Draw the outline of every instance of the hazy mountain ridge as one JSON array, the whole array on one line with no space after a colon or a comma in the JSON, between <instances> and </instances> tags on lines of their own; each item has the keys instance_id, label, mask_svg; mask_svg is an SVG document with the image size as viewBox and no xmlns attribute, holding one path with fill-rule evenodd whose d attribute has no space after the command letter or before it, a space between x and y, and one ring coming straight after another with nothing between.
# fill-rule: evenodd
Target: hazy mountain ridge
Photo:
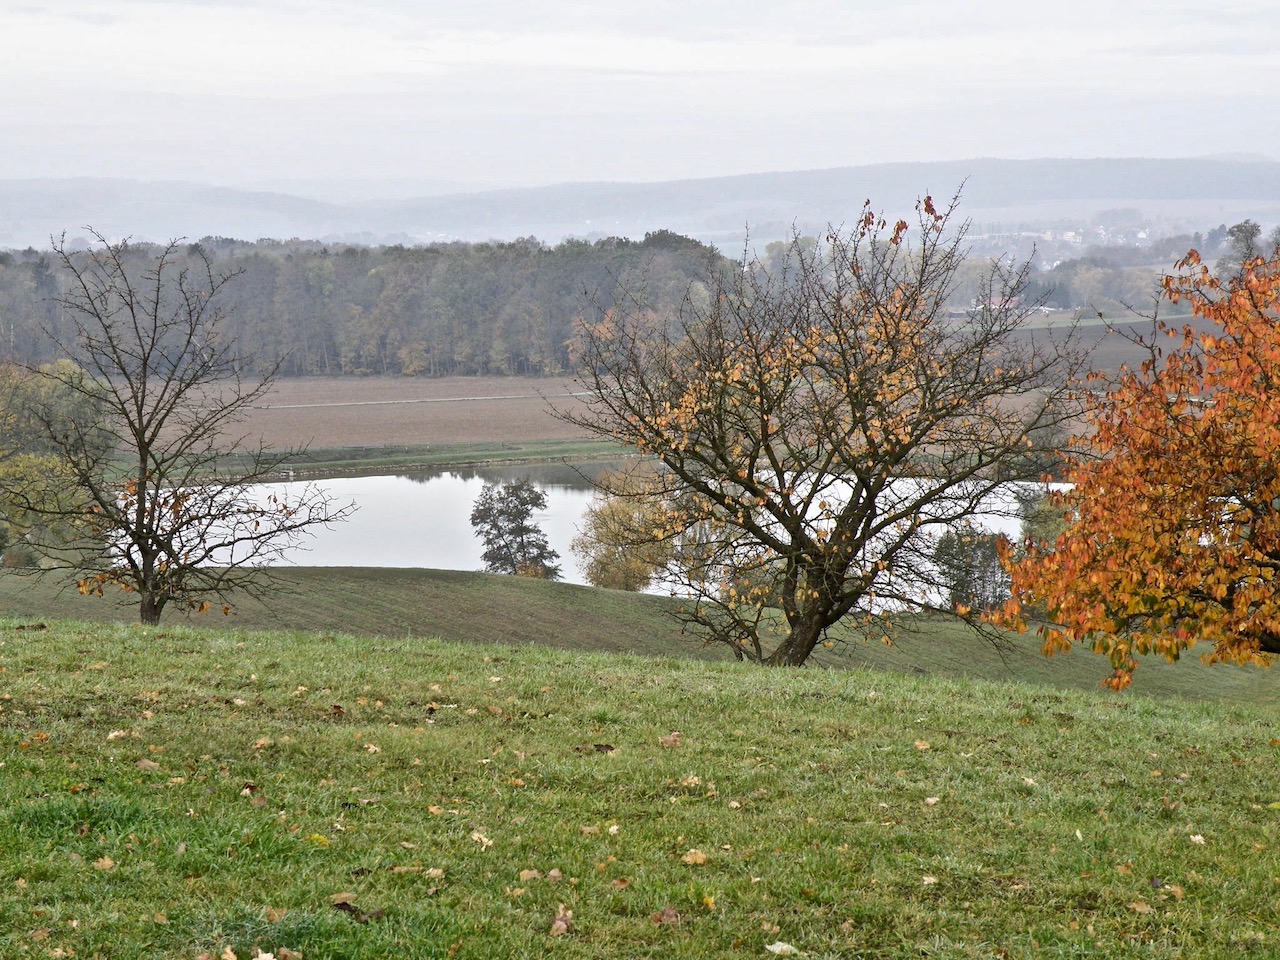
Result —
<instances>
[{"instance_id":1,"label":"hazy mountain ridge","mask_svg":"<svg viewBox=\"0 0 1280 960\"><path fill-rule=\"evenodd\" d=\"M47 247L51 235L81 236L87 224L113 239L166 240L172 237L298 238L369 243L501 240L532 236L551 243L567 237L642 236L648 231L667 229L729 248L741 243L748 228L756 242L784 237L793 226L807 233L856 218L866 198L891 215L904 214L925 191L947 199L963 184L962 214L988 230L1039 229L1070 220L1086 221L1101 211L1130 208L1165 232L1197 230L1250 217L1266 225L1280 222L1280 162L1254 159L988 159L888 164L649 183L578 183L393 200L332 203L283 192L240 189L182 181L145 181L99 178L0 180L0 248Z\"/></svg>"}]
</instances>

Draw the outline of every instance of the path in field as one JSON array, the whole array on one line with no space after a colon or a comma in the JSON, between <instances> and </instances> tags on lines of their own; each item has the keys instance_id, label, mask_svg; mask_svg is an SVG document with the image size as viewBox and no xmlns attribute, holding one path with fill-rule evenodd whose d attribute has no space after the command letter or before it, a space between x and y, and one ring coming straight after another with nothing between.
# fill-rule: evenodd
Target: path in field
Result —
<instances>
[{"instance_id":1,"label":"path in field","mask_svg":"<svg viewBox=\"0 0 1280 960\"><path fill-rule=\"evenodd\" d=\"M402 404L446 403L469 402L556 399L582 397L590 395L585 391L554 394L520 394L481 396L373 400L359 401L343 401L261 405L256 409L298 409L332 407L372 406Z\"/></svg>"}]
</instances>

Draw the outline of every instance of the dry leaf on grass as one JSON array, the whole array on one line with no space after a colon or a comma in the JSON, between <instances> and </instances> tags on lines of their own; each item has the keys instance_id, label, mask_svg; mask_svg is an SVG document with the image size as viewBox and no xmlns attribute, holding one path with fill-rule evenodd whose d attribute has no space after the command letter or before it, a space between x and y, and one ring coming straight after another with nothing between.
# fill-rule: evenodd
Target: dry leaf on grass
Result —
<instances>
[{"instance_id":1,"label":"dry leaf on grass","mask_svg":"<svg viewBox=\"0 0 1280 960\"><path fill-rule=\"evenodd\" d=\"M692 865L701 865L707 863L709 859L708 855L696 848L690 848L681 858L682 862Z\"/></svg>"},{"instance_id":2,"label":"dry leaf on grass","mask_svg":"<svg viewBox=\"0 0 1280 960\"><path fill-rule=\"evenodd\" d=\"M669 735L659 738L659 744L665 748L676 748L681 746L683 734L679 731L672 731Z\"/></svg>"},{"instance_id":3,"label":"dry leaf on grass","mask_svg":"<svg viewBox=\"0 0 1280 960\"><path fill-rule=\"evenodd\" d=\"M678 912L670 905L665 905L660 912L654 913L651 917L652 922L659 926L664 925L676 925L680 923L681 918Z\"/></svg>"},{"instance_id":4,"label":"dry leaf on grass","mask_svg":"<svg viewBox=\"0 0 1280 960\"><path fill-rule=\"evenodd\" d=\"M553 920L548 934L553 937L563 936L570 932L573 911L568 909L562 903L558 905L557 914Z\"/></svg>"},{"instance_id":5,"label":"dry leaf on grass","mask_svg":"<svg viewBox=\"0 0 1280 960\"><path fill-rule=\"evenodd\" d=\"M773 943L765 945L765 950L776 955L783 956L803 956L802 951L790 944L782 941L776 941Z\"/></svg>"}]
</instances>

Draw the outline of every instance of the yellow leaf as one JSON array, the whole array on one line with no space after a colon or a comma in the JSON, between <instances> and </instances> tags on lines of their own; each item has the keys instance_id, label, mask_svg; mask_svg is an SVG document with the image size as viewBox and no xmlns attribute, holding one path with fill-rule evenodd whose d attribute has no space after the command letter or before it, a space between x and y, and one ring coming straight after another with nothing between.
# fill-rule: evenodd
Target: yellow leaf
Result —
<instances>
[{"instance_id":1,"label":"yellow leaf","mask_svg":"<svg viewBox=\"0 0 1280 960\"><path fill-rule=\"evenodd\" d=\"M696 848L690 848L681 858L682 862L692 865L701 865L707 863L709 859L708 855Z\"/></svg>"}]
</instances>

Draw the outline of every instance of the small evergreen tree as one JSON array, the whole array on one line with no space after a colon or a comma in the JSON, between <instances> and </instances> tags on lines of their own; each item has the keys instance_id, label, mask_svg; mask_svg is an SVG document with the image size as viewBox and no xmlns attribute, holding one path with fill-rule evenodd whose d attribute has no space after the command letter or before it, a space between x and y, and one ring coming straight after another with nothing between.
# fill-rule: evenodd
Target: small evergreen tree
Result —
<instances>
[{"instance_id":1,"label":"small evergreen tree","mask_svg":"<svg viewBox=\"0 0 1280 960\"><path fill-rule=\"evenodd\" d=\"M545 579L560 579L559 554L550 548L545 532L532 520L533 511L546 508L546 496L528 478L502 484L486 483L473 506L469 521L486 546L482 556L487 572L527 576Z\"/></svg>"}]
</instances>

